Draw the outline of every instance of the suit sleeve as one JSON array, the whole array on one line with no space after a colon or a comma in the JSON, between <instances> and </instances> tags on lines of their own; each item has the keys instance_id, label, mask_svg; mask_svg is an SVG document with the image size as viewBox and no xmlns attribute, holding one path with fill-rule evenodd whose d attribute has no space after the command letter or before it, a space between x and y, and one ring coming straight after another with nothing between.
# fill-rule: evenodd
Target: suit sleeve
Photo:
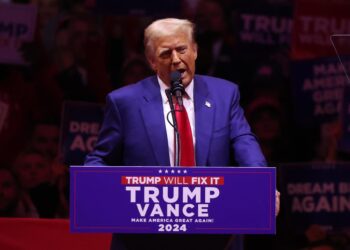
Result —
<instances>
[{"instance_id":1,"label":"suit sleeve","mask_svg":"<svg viewBox=\"0 0 350 250\"><path fill-rule=\"evenodd\" d=\"M231 123L231 128L230 141L235 160L239 166L265 167L267 164L257 140L256 136L252 133L249 125L244 115L244 112L242 108L239 103L240 98L239 89L235 84L235 89L231 103L230 115Z\"/></svg>"},{"instance_id":2,"label":"suit sleeve","mask_svg":"<svg viewBox=\"0 0 350 250\"><path fill-rule=\"evenodd\" d=\"M84 165L93 166L119 165L122 165L121 159L122 151L122 124L120 114L116 104L113 101L110 93L106 99L106 105L104 114L104 118L99 134L98 139L95 145L94 149L91 153L87 155Z\"/></svg>"}]
</instances>

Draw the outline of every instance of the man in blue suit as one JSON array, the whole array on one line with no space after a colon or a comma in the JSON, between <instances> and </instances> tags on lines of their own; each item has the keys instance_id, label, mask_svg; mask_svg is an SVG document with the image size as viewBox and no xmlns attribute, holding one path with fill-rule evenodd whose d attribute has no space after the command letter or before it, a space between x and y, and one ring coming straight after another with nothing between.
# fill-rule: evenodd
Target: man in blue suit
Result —
<instances>
[{"instance_id":1,"label":"man in blue suit","mask_svg":"<svg viewBox=\"0 0 350 250\"><path fill-rule=\"evenodd\" d=\"M145 29L145 48L146 56L156 75L145 79L133 85L113 91L107 96L107 100L104 121L94 151L87 156L85 165L90 165L165 166L174 165L174 131L168 121L167 115L170 110L169 104L165 94L165 89L169 88L171 72L177 71L181 73L181 81L185 88L183 104L187 112L192 134L195 162L195 166L252 166L259 167L266 166L266 162L255 137L252 133L239 104L239 94L238 87L233 83L225 80L207 76L195 75L195 63L197 56L197 46L194 39L194 25L186 20L168 18L155 21ZM186 249L186 245L197 244L197 240L202 243L201 249L223 249L227 239L223 237L196 236L192 237L172 236L123 236L130 249L138 249L137 243L142 245L144 249L156 249L156 245L161 249L177 249L176 243L181 244L181 249ZM153 242L143 243L148 239L152 239L156 237ZM189 244L182 241L192 239ZM172 237L176 237L175 241L171 241Z\"/></svg>"}]
</instances>

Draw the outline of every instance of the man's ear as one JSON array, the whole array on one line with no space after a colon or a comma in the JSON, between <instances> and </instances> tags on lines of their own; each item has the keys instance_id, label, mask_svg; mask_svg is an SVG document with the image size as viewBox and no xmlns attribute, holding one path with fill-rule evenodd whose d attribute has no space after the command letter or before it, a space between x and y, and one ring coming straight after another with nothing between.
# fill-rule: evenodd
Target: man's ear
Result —
<instances>
[{"instance_id":1,"label":"man's ear","mask_svg":"<svg viewBox=\"0 0 350 250\"><path fill-rule=\"evenodd\" d=\"M147 60L151 68L154 72L157 72L157 69L156 64L153 57L147 56Z\"/></svg>"},{"instance_id":2,"label":"man's ear","mask_svg":"<svg viewBox=\"0 0 350 250\"><path fill-rule=\"evenodd\" d=\"M193 48L195 60L197 59L198 51L198 47L197 43L194 42L192 46L193 46Z\"/></svg>"}]
</instances>

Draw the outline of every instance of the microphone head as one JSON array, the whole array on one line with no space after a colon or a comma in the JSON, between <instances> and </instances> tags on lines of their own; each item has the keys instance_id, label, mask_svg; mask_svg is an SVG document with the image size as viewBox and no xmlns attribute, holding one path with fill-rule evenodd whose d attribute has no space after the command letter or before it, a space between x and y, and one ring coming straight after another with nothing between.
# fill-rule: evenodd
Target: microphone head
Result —
<instances>
[{"instance_id":1,"label":"microphone head","mask_svg":"<svg viewBox=\"0 0 350 250\"><path fill-rule=\"evenodd\" d=\"M181 73L178 71L174 71L170 73L171 84L172 84L176 82L181 82Z\"/></svg>"},{"instance_id":2,"label":"microphone head","mask_svg":"<svg viewBox=\"0 0 350 250\"><path fill-rule=\"evenodd\" d=\"M182 100L182 96L184 92L184 87L181 80L181 73L178 71L173 71L175 72L171 72L170 76L171 82L171 92L173 96L175 96L180 107L182 107L183 103Z\"/></svg>"}]
</instances>

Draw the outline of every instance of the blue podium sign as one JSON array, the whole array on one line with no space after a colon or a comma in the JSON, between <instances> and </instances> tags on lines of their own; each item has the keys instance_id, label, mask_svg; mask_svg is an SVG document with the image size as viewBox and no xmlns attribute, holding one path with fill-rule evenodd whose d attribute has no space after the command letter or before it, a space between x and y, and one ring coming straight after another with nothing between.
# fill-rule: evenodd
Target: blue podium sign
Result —
<instances>
[{"instance_id":1,"label":"blue podium sign","mask_svg":"<svg viewBox=\"0 0 350 250\"><path fill-rule=\"evenodd\" d=\"M217 234L275 234L275 168L207 167L184 168L166 167L92 167L72 166L70 170L71 174L71 186L70 191L71 203L71 232L78 232L148 233Z\"/></svg>"}]
</instances>

